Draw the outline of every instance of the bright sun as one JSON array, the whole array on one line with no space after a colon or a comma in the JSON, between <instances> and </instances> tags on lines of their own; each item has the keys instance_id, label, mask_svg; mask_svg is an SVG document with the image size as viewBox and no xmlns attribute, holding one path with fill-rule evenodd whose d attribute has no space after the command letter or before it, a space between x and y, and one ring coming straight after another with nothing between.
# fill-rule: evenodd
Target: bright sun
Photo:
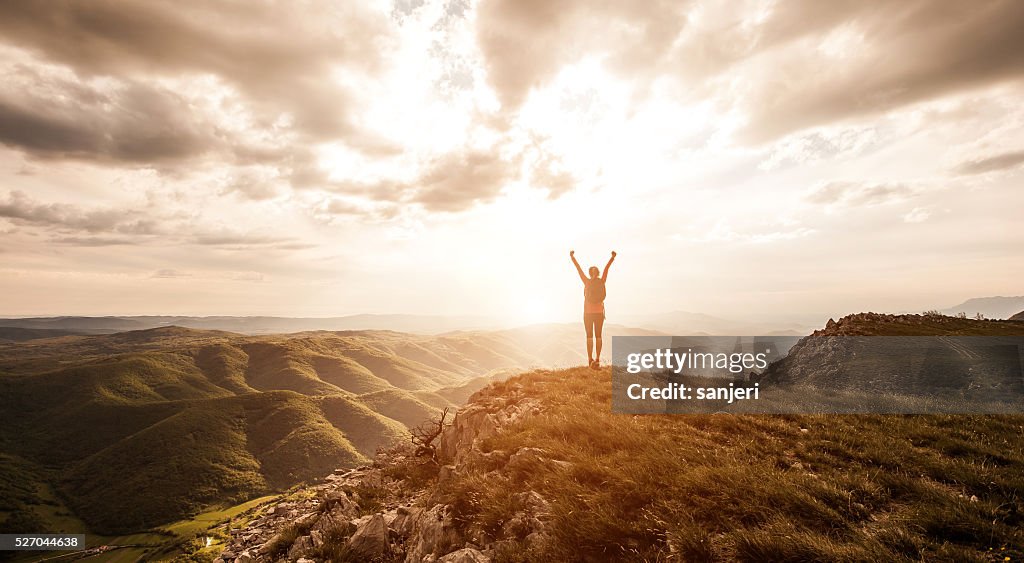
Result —
<instances>
[{"instance_id":1,"label":"bright sun","mask_svg":"<svg viewBox=\"0 0 1024 563\"><path fill-rule=\"evenodd\" d=\"M515 317L518 322L522 324L535 324L549 321L549 309L545 300L539 299L531 299L521 304L520 308L514 312Z\"/></svg>"}]
</instances>

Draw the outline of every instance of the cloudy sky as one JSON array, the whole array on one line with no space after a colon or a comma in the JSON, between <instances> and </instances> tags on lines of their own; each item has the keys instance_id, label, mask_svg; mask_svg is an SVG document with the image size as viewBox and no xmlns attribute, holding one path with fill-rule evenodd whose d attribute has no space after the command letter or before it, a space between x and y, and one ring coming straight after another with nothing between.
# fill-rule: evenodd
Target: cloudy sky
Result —
<instances>
[{"instance_id":1,"label":"cloudy sky","mask_svg":"<svg viewBox=\"0 0 1024 563\"><path fill-rule=\"evenodd\" d=\"M14 0L0 3L0 315L97 314L262 314L318 316L370 313L487 314L517 322L576 319L582 295L567 255L574 248L584 265L602 265L613 248L620 253L609 284L609 316L679 309L731 316L945 307L975 296L1024 293L1024 189L1024 1L816 1L457 0L392 2L97 0Z\"/></svg>"}]
</instances>

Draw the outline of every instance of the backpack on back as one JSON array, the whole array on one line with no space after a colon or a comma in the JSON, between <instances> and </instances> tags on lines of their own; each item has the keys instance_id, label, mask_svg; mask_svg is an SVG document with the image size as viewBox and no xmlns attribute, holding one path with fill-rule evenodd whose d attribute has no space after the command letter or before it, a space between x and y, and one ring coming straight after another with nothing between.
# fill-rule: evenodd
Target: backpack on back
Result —
<instances>
[{"instance_id":1,"label":"backpack on back","mask_svg":"<svg viewBox=\"0 0 1024 563\"><path fill-rule=\"evenodd\" d=\"M585 287L585 301L591 303L601 303L605 300L606 294L605 282L600 278L587 280Z\"/></svg>"}]
</instances>

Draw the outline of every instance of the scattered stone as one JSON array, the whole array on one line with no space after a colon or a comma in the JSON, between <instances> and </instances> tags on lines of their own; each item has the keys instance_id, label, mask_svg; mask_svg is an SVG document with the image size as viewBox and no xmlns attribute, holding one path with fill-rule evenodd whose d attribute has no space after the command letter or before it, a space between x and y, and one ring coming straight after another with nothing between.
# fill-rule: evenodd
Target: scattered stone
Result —
<instances>
[{"instance_id":1,"label":"scattered stone","mask_svg":"<svg viewBox=\"0 0 1024 563\"><path fill-rule=\"evenodd\" d=\"M258 553L265 555L269 553L276 546L280 544L283 540L284 535L280 532L271 537L271 539L263 543L259 548Z\"/></svg>"},{"instance_id":2,"label":"scattered stone","mask_svg":"<svg viewBox=\"0 0 1024 563\"><path fill-rule=\"evenodd\" d=\"M440 563L490 563L491 559L475 548L464 548L448 554L437 560Z\"/></svg>"},{"instance_id":3,"label":"scattered stone","mask_svg":"<svg viewBox=\"0 0 1024 563\"><path fill-rule=\"evenodd\" d=\"M396 517L389 525L396 535L403 538L411 535L416 520L424 510L418 507L400 507L396 509Z\"/></svg>"},{"instance_id":4,"label":"scattered stone","mask_svg":"<svg viewBox=\"0 0 1024 563\"><path fill-rule=\"evenodd\" d=\"M297 559L306 556L313 548L313 544L310 536L306 535L297 538L293 543L288 552L288 559L291 560Z\"/></svg>"},{"instance_id":5,"label":"scattered stone","mask_svg":"<svg viewBox=\"0 0 1024 563\"><path fill-rule=\"evenodd\" d=\"M436 556L447 552L453 547L461 543L451 518L447 514L447 507L443 505L436 505L423 512L416 519L411 536L412 540L406 559L407 562L418 562L431 555Z\"/></svg>"},{"instance_id":6,"label":"scattered stone","mask_svg":"<svg viewBox=\"0 0 1024 563\"><path fill-rule=\"evenodd\" d=\"M349 548L355 553L366 558L376 557L385 554L389 548L387 536L387 528L383 515L380 513L373 515L360 526L348 541Z\"/></svg>"},{"instance_id":7,"label":"scattered stone","mask_svg":"<svg viewBox=\"0 0 1024 563\"><path fill-rule=\"evenodd\" d=\"M304 528L308 529L308 527L313 525L319 518L321 514L313 512L315 513L311 513L305 514L295 519L295 525L299 526L300 528Z\"/></svg>"}]
</instances>

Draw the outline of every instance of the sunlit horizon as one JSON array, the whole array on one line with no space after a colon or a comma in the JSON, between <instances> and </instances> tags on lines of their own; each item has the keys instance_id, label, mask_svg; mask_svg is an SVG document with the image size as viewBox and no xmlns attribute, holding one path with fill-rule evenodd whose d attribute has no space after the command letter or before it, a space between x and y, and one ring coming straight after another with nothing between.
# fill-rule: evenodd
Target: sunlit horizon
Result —
<instances>
[{"instance_id":1,"label":"sunlit horizon","mask_svg":"<svg viewBox=\"0 0 1024 563\"><path fill-rule=\"evenodd\" d=\"M602 267L612 249L620 253L608 282L608 321L685 310L733 319L917 311L949 307L973 297L1022 294L1024 230L1020 228L1024 144L1022 4L1009 2L963 3L936 14L929 3L867 3L811 9L814 3L753 1L740 4L530 3L485 0L436 2L200 4L162 2L6 3L0 16L0 316L147 315L334 317L358 314L475 315L517 324L579 321L583 293L567 254L574 249L582 264Z\"/></svg>"}]
</instances>

